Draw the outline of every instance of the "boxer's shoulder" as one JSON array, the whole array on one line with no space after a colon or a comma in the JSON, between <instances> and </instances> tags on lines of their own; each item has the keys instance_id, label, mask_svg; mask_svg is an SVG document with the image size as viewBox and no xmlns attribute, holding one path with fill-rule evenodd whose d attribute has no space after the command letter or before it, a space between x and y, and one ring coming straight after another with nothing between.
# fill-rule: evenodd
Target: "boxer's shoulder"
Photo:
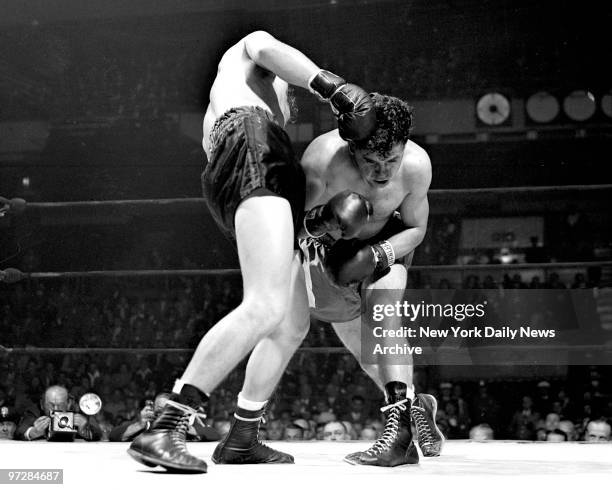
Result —
<instances>
[{"instance_id":1,"label":"boxer's shoulder","mask_svg":"<svg viewBox=\"0 0 612 490\"><path fill-rule=\"evenodd\" d=\"M424 171L431 170L431 164L429 156L425 150L412 140L408 140L405 145L402 160L402 165L411 171Z\"/></svg>"},{"instance_id":2,"label":"boxer's shoulder","mask_svg":"<svg viewBox=\"0 0 612 490\"><path fill-rule=\"evenodd\" d=\"M302 159L302 165L307 169L322 175L327 173L335 167L342 163L342 154L343 150L346 146L346 142L339 138L337 130L320 135L309 144L304 153Z\"/></svg>"},{"instance_id":3,"label":"boxer's shoulder","mask_svg":"<svg viewBox=\"0 0 612 490\"><path fill-rule=\"evenodd\" d=\"M413 141L409 140L405 144L404 153L402 158L401 171L402 178L411 182L430 181L432 172L431 163L429 156L425 150Z\"/></svg>"}]
</instances>

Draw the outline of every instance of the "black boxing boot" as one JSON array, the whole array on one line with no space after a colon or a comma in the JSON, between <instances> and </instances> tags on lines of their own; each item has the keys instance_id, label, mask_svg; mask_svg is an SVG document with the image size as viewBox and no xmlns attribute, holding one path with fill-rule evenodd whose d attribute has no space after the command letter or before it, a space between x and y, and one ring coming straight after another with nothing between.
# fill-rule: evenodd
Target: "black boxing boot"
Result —
<instances>
[{"instance_id":1,"label":"black boxing boot","mask_svg":"<svg viewBox=\"0 0 612 490\"><path fill-rule=\"evenodd\" d=\"M411 414L417 433L417 442L424 456L431 457L439 456L444 442L444 436L436 424L435 420L437 409L437 401L432 395L426 394L417 394L411 409Z\"/></svg>"},{"instance_id":2,"label":"black boxing boot","mask_svg":"<svg viewBox=\"0 0 612 490\"><path fill-rule=\"evenodd\" d=\"M400 382L390 382L385 386L387 394L387 400L389 404L381 409L386 415L386 424L382 435L368 450L350 454L343 459L349 463L356 465L369 465L391 467L407 464L417 464L420 460L412 436L410 417L411 400L407 398L407 389L405 384Z\"/></svg>"},{"instance_id":3,"label":"black boxing boot","mask_svg":"<svg viewBox=\"0 0 612 490\"><path fill-rule=\"evenodd\" d=\"M184 473L207 473L207 467L206 462L190 454L186 446L186 434L189 428L194 422L196 417L205 418L201 405L202 401L199 390L189 385L184 385L180 395L173 394L167 401L162 412L149 429L137 437L131 444L127 453L137 461L149 467L162 466L169 472Z\"/></svg>"},{"instance_id":4,"label":"black boxing boot","mask_svg":"<svg viewBox=\"0 0 612 490\"><path fill-rule=\"evenodd\" d=\"M259 441L259 427L263 417L264 409L256 410L248 410L237 407L231 427L228 433L217 446L211 459L218 464L249 464L272 463L294 463L293 456L270 448Z\"/></svg>"}]
</instances>

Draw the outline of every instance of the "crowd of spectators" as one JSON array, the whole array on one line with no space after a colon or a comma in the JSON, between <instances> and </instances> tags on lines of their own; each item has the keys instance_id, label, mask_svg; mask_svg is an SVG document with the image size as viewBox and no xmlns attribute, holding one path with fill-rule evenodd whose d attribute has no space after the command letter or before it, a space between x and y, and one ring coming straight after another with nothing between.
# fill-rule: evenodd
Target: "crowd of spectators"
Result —
<instances>
[{"instance_id":1,"label":"crowd of spectators","mask_svg":"<svg viewBox=\"0 0 612 490\"><path fill-rule=\"evenodd\" d=\"M153 59L136 55L127 58L125 54L73 61L53 83L39 86L15 86L2 96L3 106L0 116L4 119L45 118L64 120L107 117L140 120L162 119L175 112L200 110L201 102L201 74L196 60L182 52L157 53ZM430 57L409 55L381 57L364 56L361 60L338 58L329 62L336 71L380 92L388 93L411 100L418 98L437 98L467 96L475 96L495 85L508 86L509 80L497 80L484 76L479 61L458 53L457 48L449 47L447 54ZM517 69L516 73L526 73Z\"/></svg>"},{"instance_id":2,"label":"crowd of spectators","mask_svg":"<svg viewBox=\"0 0 612 490\"><path fill-rule=\"evenodd\" d=\"M58 121L89 120L100 118L140 121L162 120L182 110L199 110L198 99L197 67L193 61L189 62L187 54L178 52L157 52L154 59L134 53L130 55L125 52L92 56L83 55L81 60L75 52L74 57L54 78L39 85L16 85L2 95L3 106L0 115L3 119L49 119Z\"/></svg>"},{"instance_id":3,"label":"crowd of spectators","mask_svg":"<svg viewBox=\"0 0 612 490\"><path fill-rule=\"evenodd\" d=\"M18 284L0 293L0 344L13 347L23 346L186 349L195 347L208 328L237 304L240 297L240 280L228 278L173 278L162 287L133 279L121 283L111 280L98 280L57 283L35 281ZM585 437L589 423L604 419L591 427L609 435L609 427L602 424L612 416L612 403L601 373L595 369L583 375L580 382L563 380L543 381L536 386L530 381L519 382L512 390L504 389L510 382L484 383L439 381L417 375L418 390L435 394L439 400L438 423L447 438L478 438L513 438L529 440L558 440L577 440ZM56 384L66 387L74 400L88 392L95 392L103 399L104 408L97 418L105 438L112 428L140 418L146 401L169 388L189 360L188 350L162 352L113 353L10 355L1 358L0 400L5 420L15 422L29 405L37 403L46 387ZM384 425L379 410L383 396L350 355L299 352L291 362L269 407L264 436L270 439L376 439ZM211 397L208 408L210 428L222 435L228 428L244 370L240 367L231 374ZM329 325L314 320L304 346L337 347L341 345ZM505 279L499 286L526 287L519 277ZM490 287L486 279L481 285L475 275L465 282L468 288ZM565 287L551 273L547 287ZM574 287L581 287L581 277L576 277Z\"/></svg>"},{"instance_id":4,"label":"crowd of spectators","mask_svg":"<svg viewBox=\"0 0 612 490\"><path fill-rule=\"evenodd\" d=\"M159 119L184 110L201 110L203 77L216 63L202 59L206 37L198 42L187 37L182 43L159 40L147 46L137 36L123 43L111 42L105 44L91 39L84 39L79 28L64 30L33 30L15 33L2 41L30 59L37 67L24 70L21 62L6 63L7 70L12 70L0 97L2 119L45 118L56 120L92 119L103 117L143 120ZM460 43L451 41L431 46L411 36L411 42L401 43L401 50L389 39L381 42L380 53L355 50L348 58L340 48L331 53L309 53L323 65L370 89L393 94L410 100L420 98L475 97L494 87L501 91L528 92L548 85L553 89L561 76L568 78L576 75L564 58L570 55L552 47L540 46L538 51L531 50L528 43L512 43L513 56L507 56L507 45L489 49L488 43ZM108 35L103 28L93 29L90 35L104 38ZM6 59L10 60L11 49L7 49ZM24 47L23 38L29 38L29 44ZM491 35L492 43L500 40Z\"/></svg>"},{"instance_id":5,"label":"crowd of spectators","mask_svg":"<svg viewBox=\"0 0 612 490\"><path fill-rule=\"evenodd\" d=\"M16 346L41 345L48 347L68 347L76 345L85 347L174 348L194 348L210 327L239 304L241 296L241 285L239 277L181 277L162 282L144 279L126 279L120 283L110 280L80 280L58 284L43 281L19 284L0 293L0 344ZM591 288L593 284L588 283L584 273L575 273L573 282L567 284L561 281L557 272L551 272L544 281L537 275L525 283L520 273L504 274L502 281L497 281L490 275L467 274L462 284L455 284L445 277L436 282L427 274L412 274L409 285L411 289L546 289ZM304 346L329 347L341 345L327 324L313 319L311 330L304 342Z\"/></svg>"},{"instance_id":6,"label":"crowd of spectators","mask_svg":"<svg viewBox=\"0 0 612 490\"><path fill-rule=\"evenodd\" d=\"M432 393L438 400L437 423L447 439L512 439L534 441L610 440L610 424L612 420L612 398L600 370L593 367L576 378L533 381L451 382L446 380L436 384L417 372L416 391ZM144 427L151 418L149 412L156 396L168 388L187 360L183 355L103 354L73 354L17 355L3 358L0 362L0 438L15 438L15 429L33 407L39 407L46 387L56 385L65 386L71 399L77 401L86 393L97 393L102 400L102 410L93 417L92 424L102 440L122 440L111 435L114 428L135 424ZM383 402L382 395L349 355L297 355L292 361L267 409L266 421L260 437L270 440L373 440L381 435L384 424L379 408ZM224 435L229 427L243 373L241 367L232 373L212 395L208 403L206 429L194 434L191 440L213 440Z\"/></svg>"}]
</instances>

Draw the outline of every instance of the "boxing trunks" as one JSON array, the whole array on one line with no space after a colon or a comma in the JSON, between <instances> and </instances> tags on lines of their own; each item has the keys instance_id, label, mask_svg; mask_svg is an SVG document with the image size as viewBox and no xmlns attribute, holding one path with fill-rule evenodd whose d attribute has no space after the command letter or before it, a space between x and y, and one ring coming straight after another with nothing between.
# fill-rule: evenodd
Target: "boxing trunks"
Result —
<instances>
[{"instance_id":1,"label":"boxing trunks","mask_svg":"<svg viewBox=\"0 0 612 490\"><path fill-rule=\"evenodd\" d=\"M331 247L342 247L351 253L346 256L347 260L363 246L380 242L406 229L406 225L402 221L400 215L396 212L377 235L367 240L339 240L332 245L325 237L321 240L309 237L298 240L303 257L302 264L304 270L311 315L322 321L340 323L352 320L360 316L362 311L361 290L365 281L358 284L343 286L336 284L332 276L325 266L325 258Z\"/></svg>"},{"instance_id":2,"label":"boxing trunks","mask_svg":"<svg viewBox=\"0 0 612 490\"><path fill-rule=\"evenodd\" d=\"M211 153L201 177L204 197L213 217L219 226L231 239L235 240L234 217L238 205L246 198L261 195L276 195L288 200L291 207L296 233L301 227L305 197L305 175L294 155L289 137L271 113L257 106L232 108L216 120L210 134Z\"/></svg>"}]
</instances>

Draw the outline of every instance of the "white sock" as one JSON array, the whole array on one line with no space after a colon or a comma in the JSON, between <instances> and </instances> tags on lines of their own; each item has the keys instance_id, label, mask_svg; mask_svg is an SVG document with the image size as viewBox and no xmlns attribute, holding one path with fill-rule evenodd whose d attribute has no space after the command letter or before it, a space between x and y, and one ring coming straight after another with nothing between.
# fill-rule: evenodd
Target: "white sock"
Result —
<instances>
[{"instance_id":1,"label":"white sock","mask_svg":"<svg viewBox=\"0 0 612 490\"><path fill-rule=\"evenodd\" d=\"M176 379L172 390L172 393L180 395L182 389L185 384L189 384L191 383L186 383L181 379ZM210 397L210 393L207 393L203 391L201 392L208 397Z\"/></svg>"},{"instance_id":2,"label":"white sock","mask_svg":"<svg viewBox=\"0 0 612 490\"><path fill-rule=\"evenodd\" d=\"M406 397L409 401L410 399L411 405L414 401L415 397L415 391L413 383L412 385L406 387ZM386 393L385 394L385 403L390 403Z\"/></svg>"},{"instance_id":3,"label":"white sock","mask_svg":"<svg viewBox=\"0 0 612 490\"><path fill-rule=\"evenodd\" d=\"M414 385L409 386L411 387L407 387L407 391L406 396L411 402L411 405L414 401L415 396L415 392Z\"/></svg>"},{"instance_id":4,"label":"white sock","mask_svg":"<svg viewBox=\"0 0 612 490\"><path fill-rule=\"evenodd\" d=\"M243 409L251 411L255 411L260 410L264 407L267 402L267 400L259 402L257 401L252 401L247 399L243 397L241 391L238 396L237 406Z\"/></svg>"},{"instance_id":5,"label":"white sock","mask_svg":"<svg viewBox=\"0 0 612 490\"><path fill-rule=\"evenodd\" d=\"M173 387L172 392L179 395L185 383L180 379L176 379Z\"/></svg>"}]
</instances>

